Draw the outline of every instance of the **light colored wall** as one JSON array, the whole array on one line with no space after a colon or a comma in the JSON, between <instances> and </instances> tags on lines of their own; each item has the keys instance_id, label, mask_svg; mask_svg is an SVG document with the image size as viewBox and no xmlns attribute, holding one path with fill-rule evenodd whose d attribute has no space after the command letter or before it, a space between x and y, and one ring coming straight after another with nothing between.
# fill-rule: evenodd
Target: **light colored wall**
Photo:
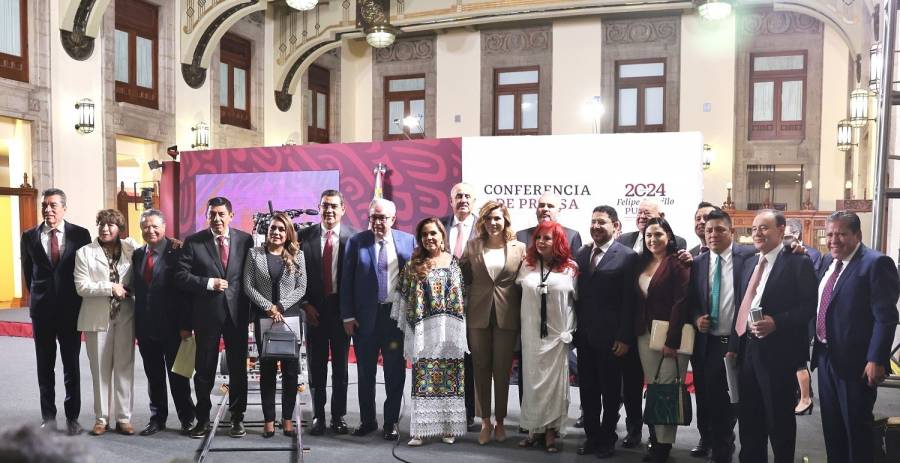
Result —
<instances>
[{"instance_id":1,"label":"light colored wall","mask_svg":"<svg viewBox=\"0 0 900 463\"><path fill-rule=\"evenodd\" d=\"M196 90L186 84L181 73L181 62L176 65L176 83L175 88L176 116L175 139L180 151L187 151L192 150L191 145L194 139L191 128L199 122L206 122L210 127L210 143L212 148L214 125L212 120L211 95L211 70L207 70L207 75L203 86ZM176 50L180 50L183 34L176 34ZM180 5L184 0L175 0L180 3L177 11L181 11Z\"/></svg>"},{"instance_id":2,"label":"light colored wall","mask_svg":"<svg viewBox=\"0 0 900 463\"><path fill-rule=\"evenodd\" d=\"M812 198L819 210L834 210L836 199L843 199L845 172L845 153L836 149L837 137L837 125L839 121L848 117L847 105L849 96L848 67L849 52L847 46L834 29L827 26L824 30L823 45L823 65L822 96L821 155L819 176L821 185L814 185L814 192L818 189L818 201ZM811 81L809 85L820 84Z\"/></svg>"},{"instance_id":3,"label":"light colored wall","mask_svg":"<svg viewBox=\"0 0 900 463\"><path fill-rule=\"evenodd\" d=\"M734 147L735 67L735 16L714 23L704 20L697 15L684 15L681 21L681 76L680 83L681 101L679 118L681 131L701 131L705 142L711 146L713 153L710 169L704 171L704 200L720 206L726 199L726 183L732 181Z\"/></svg>"},{"instance_id":4,"label":"light colored wall","mask_svg":"<svg viewBox=\"0 0 900 463\"><path fill-rule=\"evenodd\" d=\"M553 22L553 47L552 130L553 134L593 133L593 118L586 109L586 101L592 97L601 95L601 48L603 29L598 17L578 19L562 20ZM603 117L611 117L614 102L602 102L607 110Z\"/></svg>"},{"instance_id":5,"label":"light colored wall","mask_svg":"<svg viewBox=\"0 0 900 463\"><path fill-rule=\"evenodd\" d=\"M63 48L58 31L60 2L51 1L50 8L51 35L50 53L51 57L51 108L52 132L53 186L64 190L67 194L68 211L65 219L92 230L96 211L104 206L104 185L103 124L103 103L101 63L102 54L96 50L86 61L77 61L68 56ZM89 98L95 103L95 131L89 134L80 134L74 127L76 123L74 105L81 98Z\"/></svg>"},{"instance_id":6,"label":"light colored wall","mask_svg":"<svg viewBox=\"0 0 900 463\"><path fill-rule=\"evenodd\" d=\"M291 139L298 143L302 140L301 129L307 122L302 120L304 116L301 91L299 91L294 95L291 106L287 112L282 112L277 108L274 97L275 87L275 62L273 54L267 51L263 54L264 64L264 89L261 96L264 107L264 145L269 146L278 146L284 144L286 140ZM265 31L265 44L274 43L275 25L273 18L274 9L270 9L266 12Z\"/></svg>"},{"instance_id":7,"label":"light colored wall","mask_svg":"<svg viewBox=\"0 0 900 463\"><path fill-rule=\"evenodd\" d=\"M437 76L436 101L436 134L438 138L449 137L478 136L480 131L480 82L481 36L480 32L461 29L457 29L436 36L436 72ZM457 116L461 119L458 123L454 120Z\"/></svg>"},{"instance_id":8,"label":"light colored wall","mask_svg":"<svg viewBox=\"0 0 900 463\"><path fill-rule=\"evenodd\" d=\"M341 142L367 142L372 140L372 67L373 63L372 54L372 49L364 39L344 40L342 45L341 62L341 86L342 90L341 107Z\"/></svg>"}]
</instances>

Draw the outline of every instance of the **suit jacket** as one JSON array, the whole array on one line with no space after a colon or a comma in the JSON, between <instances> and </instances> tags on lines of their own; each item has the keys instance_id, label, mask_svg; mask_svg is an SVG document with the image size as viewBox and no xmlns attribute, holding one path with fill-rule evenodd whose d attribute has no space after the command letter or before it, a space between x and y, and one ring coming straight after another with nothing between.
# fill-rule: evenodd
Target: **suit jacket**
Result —
<instances>
[{"instance_id":1,"label":"suit jacket","mask_svg":"<svg viewBox=\"0 0 900 463\"><path fill-rule=\"evenodd\" d=\"M700 244L699 244L689 250L689 253L695 258L699 256L700 255L701 247L704 245ZM677 239L676 241L676 246L677 244Z\"/></svg>"},{"instance_id":2,"label":"suit jacket","mask_svg":"<svg viewBox=\"0 0 900 463\"><path fill-rule=\"evenodd\" d=\"M154 256L153 274L149 285L145 282L144 267L147 247L143 246L135 250L132 256L132 287L135 297L135 333L139 340L144 338L161 340L176 334L179 327L187 324L189 317L188 295L175 286L175 276L180 250L173 249L171 240L167 240L162 256Z\"/></svg>"},{"instance_id":3,"label":"suit jacket","mask_svg":"<svg viewBox=\"0 0 900 463\"><path fill-rule=\"evenodd\" d=\"M279 297L277 301L273 300L272 281L269 271L267 256L267 251L264 246L250 248L244 263L243 276L243 290L252 303L253 311L256 320L267 317L265 313L273 304L277 304L281 312L286 316L300 316L299 302L305 294L307 287L307 274L304 256L302 250L294 257L295 270L290 272L284 267L279 283Z\"/></svg>"},{"instance_id":4,"label":"suit jacket","mask_svg":"<svg viewBox=\"0 0 900 463\"><path fill-rule=\"evenodd\" d=\"M805 244L802 246L806 249L806 253L813 265L814 271L818 274L820 270L821 265L823 258L822 254L815 248L811 246Z\"/></svg>"},{"instance_id":5,"label":"suit jacket","mask_svg":"<svg viewBox=\"0 0 900 463\"><path fill-rule=\"evenodd\" d=\"M619 341L634 347L634 314L637 297L634 284L637 278L638 256L634 251L619 243L613 242L595 269L591 269L592 244L583 246L575 255L579 270L577 285L579 289L579 297L575 304L576 317L578 325L574 340L576 346L588 346L602 352L610 352L614 341Z\"/></svg>"},{"instance_id":6,"label":"suit jacket","mask_svg":"<svg viewBox=\"0 0 900 463\"><path fill-rule=\"evenodd\" d=\"M213 233L208 229L193 234L187 237L184 242L176 273L176 281L181 289L191 294L191 317L184 319L183 329L216 329L226 321L226 313L230 315L232 322L239 327L248 323L249 303L242 289L242 273L246 256L252 245L251 235L231 227L230 231L229 258L226 269L222 266ZM209 278L220 278L228 281L228 288L222 292L206 290Z\"/></svg>"},{"instance_id":7,"label":"suit jacket","mask_svg":"<svg viewBox=\"0 0 900 463\"><path fill-rule=\"evenodd\" d=\"M82 300L76 291L73 275L74 271L76 251L91 242L89 230L65 221L64 227L65 245L64 250L57 265L53 266L47 253L42 246L40 236L43 224L39 224L23 233L20 244L22 267L25 281L30 293L29 315L33 319L43 319L76 323Z\"/></svg>"},{"instance_id":8,"label":"suit jacket","mask_svg":"<svg viewBox=\"0 0 900 463\"><path fill-rule=\"evenodd\" d=\"M465 306L466 312L466 324L468 328L484 329L489 327L492 308L495 313L498 327L507 330L519 330L520 321L521 287L515 283L526 249L525 245L517 240L507 241L504 251L505 255L505 265L495 279L491 278L484 261L484 242L480 239L473 239L468 242L460 263L465 283L469 290Z\"/></svg>"},{"instance_id":9,"label":"suit jacket","mask_svg":"<svg viewBox=\"0 0 900 463\"><path fill-rule=\"evenodd\" d=\"M788 247L778 257L771 270L763 291L760 303L764 315L769 315L775 320L776 330L762 339L753 338L753 344L758 346L763 363L782 368L794 368L806 359L808 348L807 330L810 319L815 316L817 295L816 277L810 259L806 256L791 253ZM759 258L759 253L749 256L743 270L741 287L746 289ZM741 340L733 329L729 348L729 352L739 352Z\"/></svg>"},{"instance_id":10,"label":"suit jacket","mask_svg":"<svg viewBox=\"0 0 900 463\"><path fill-rule=\"evenodd\" d=\"M636 242L640 233L639 231L632 231L634 232L625 233L621 235L617 241L630 248L633 249ZM676 246L677 249L686 249L686 243L685 239L675 234ZM697 249L699 253L699 246Z\"/></svg>"},{"instance_id":11,"label":"suit jacket","mask_svg":"<svg viewBox=\"0 0 900 463\"><path fill-rule=\"evenodd\" d=\"M711 251L698 255L692 263L688 306L691 311L691 320L692 324L701 316L710 314L709 299L710 290L709 271L711 263ZM720 320L719 323L725 323L730 327L734 325L744 294L743 282L742 278L745 264L749 261L751 266L755 266L756 262L754 258L756 250L751 246L740 245L733 243L731 247L732 253L732 280L734 297L733 298L733 317L729 320ZM705 355L707 336L700 335L695 338L694 353L702 359ZM722 275L723 278L728 278L728 275Z\"/></svg>"},{"instance_id":12,"label":"suit jacket","mask_svg":"<svg viewBox=\"0 0 900 463\"><path fill-rule=\"evenodd\" d=\"M638 293L638 300L635 321L635 335L639 336L650 331L652 320L662 320L670 322L665 345L676 350L680 347L682 327L688 320L687 302L690 273L690 269L681 264L675 255L671 254L664 258L652 277L645 298L638 286L638 277L642 271L639 267L635 280L631 283Z\"/></svg>"},{"instance_id":13,"label":"suit jacket","mask_svg":"<svg viewBox=\"0 0 900 463\"><path fill-rule=\"evenodd\" d=\"M838 375L848 381L856 381L862 376L866 363L871 361L885 366L888 371L891 346L898 320L897 303L900 292L900 283L897 270L890 258L861 244L855 255L842 271L832 293L832 297L826 313L826 335L829 357ZM819 279L823 278L834 258L827 254L823 259ZM814 347L812 368L816 367L816 356L824 347L817 340Z\"/></svg>"},{"instance_id":14,"label":"suit jacket","mask_svg":"<svg viewBox=\"0 0 900 463\"><path fill-rule=\"evenodd\" d=\"M83 298L77 322L77 331L107 331L110 323L110 296L112 296L112 286L108 261L100 243L96 240L77 250L74 272L74 279L77 293ZM132 272L132 256L134 249L134 242L130 240L121 240L121 256L116 266L119 277L119 283L126 287L131 288ZM133 309L134 299L130 295L120 302L120 307Z\"/></svg>"},{"instance_id":15,"label":"suit jacket","mask_svg":"<svg viewBox=\"0 0 900 463\"><path fill-rule=\"evenodd\" d=\"M582 247L582 240L579 232L569 228L563 227L566 234L567 241L570 249L573 255ZM534 226L527 229L521 230L516 233L516 239L521 242L526 244L526 248L532 244L534 231L538 227Z\"/></svg>"},{"instance_id":16,"label":"suit jacket","mask_svg":"<svg viewBox=\"0 0 900 463\"><path fill-rule=\"evenodd\" d=\"M310 303L320 312L325 309L325 303L321 239L322 235L322 227L320 223L303 229L300 234L300 245L304 255L307 281L307 291L301 303ZM339 289L343 268L342 264L349 238L358 232L346 223L341 223L340 228L338 253L333 257L337 264L337 279L333 282Z\"/></svg>"},{"instance_id":17,"label":"suit jacket","mask_svg":"<svg viewBox=\"0 0 900 463\"><path fill-rule=\"evenodd\" d=\"M339 290L340 294L341 320L355 318L359 325L356 335L363 336L370 336L374 333L376 317L378 308L378 287L375 264L377 259L374 233L370 229L354 235L348 240L344 257L341 281ZM415 239L413 235L392 228L391 233L398 260L398 277L411 255L415 245ZM388 288L389 292L394 288Z\"/></svg>"}]
</instances>

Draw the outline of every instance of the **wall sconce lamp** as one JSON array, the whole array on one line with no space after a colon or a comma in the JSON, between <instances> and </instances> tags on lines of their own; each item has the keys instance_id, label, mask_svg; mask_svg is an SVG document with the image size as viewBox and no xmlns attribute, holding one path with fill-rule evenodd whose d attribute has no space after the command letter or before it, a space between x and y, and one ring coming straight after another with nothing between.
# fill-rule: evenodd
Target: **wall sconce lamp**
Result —
<instances>
[{"instance_id":1,"label":"wall sconce lamp","mask_svg":"<svg viewBox=\"0 0 900 463\"><path fill-rule=\"evenodd\" d=\"M704 170L708 170L710 167L714 156L710 144L703 144L703 152L702 165Z\"/></svg>"},{"instance_id":2,"label":"wall sconce lamp","mask_svg":"<svg viewBox=\"0 0 900 463\"><path fill-rule=\"evenodd\" d=\"M732 182L727 182L725 186L727 190L727 198L723 204L722 208L728 210L732 210L736 207L732 199L731 193L732 193L733 186Z\"/></svg>"},{"instance_id":3,"label":"wall sconce lamp","mask_svg":"<svg viewBox=\"0 0 900 463\"><path fill-rule=\"evenodd\" d=\"M866 125L869 120L867 114L870 92L866 89L857 86L857 88L850 93L850 119L849 119L851 127L860 128Z\"/></svg>"},{"instance_id":4,"label":"wall sconce lamp","mask_svg":"<svg viewBox=\"0 0 900 463\"><path fill-rule=\"evenodd\" d=\"M95 127L94 110L94 103L89 99L85 98L80 100L75 104L76 118L75 128L79 133L86 134L93 132Z\"/></svg>"},{"instance_id":5,"label":"wall sconce lamp","mask_svg":"<svg viewBox=\"0 0 900 463\"><path fill-rule=\"evenodd\" d=\"M193 148L209 148L209 127L205 122L200 122L191 129L194 134L194 143L190 146Z\"/></svg>"},{"instance_id":6,"label":"wall sconce lamp","mask_svg":"<svg viewBox=\"0 0 900 463\"><path fill-rule=\"evenodd\" d=\"M851 122L845 119L838 123L837 132L837 148L841 151L847 151L851 149L853 145L852 141L853 131Z\"/></svg>"},{"instance_id":7,"label":"wall sconce lamp","mask_svg":"<svg viewBox=\"0 0 900 463\"><path fill-rule=\"evenodd\" d=\"M809 180L805 183L804 188L806 192L806 200L803 202L802 207L803 210L815 210L815 207L811 200L811 191L813 186L812 181Z\"/></svg>"},{"instance_id":8,"label":"wall sconce lamp","mask_svg":"<svg viewBox=\"0 0 900 463\"><path fill-rule=\"evenodd\" d=\"M844 195L844 199L853 199L853 192L852 194L853 183L851 180L847 180L844 185L845 189Z\"/></svg>"},{"instance_id":9,"label":"wall sconce lamp","mask_svg":"<svg viewBox=\"0 0 900 463\"><path fill-rule=\"evenodd\" d=\"M148 162L148 168L151 170L162 169L163 165L161 161L155 159Z\"/></svg>"},{"instance_id":10,"label":"wall sconce lamp","mask_svg":"<svg viewBox=\"0 0 900 463\"><path fill-rule=\"evenodd\" d=\"M879 91L881 76L881 72L883 64L882 62L881 47L879 42L874 42L870 49L870 61L869 88L873 93L878 93Z\"/></svg>"}]
</instances>

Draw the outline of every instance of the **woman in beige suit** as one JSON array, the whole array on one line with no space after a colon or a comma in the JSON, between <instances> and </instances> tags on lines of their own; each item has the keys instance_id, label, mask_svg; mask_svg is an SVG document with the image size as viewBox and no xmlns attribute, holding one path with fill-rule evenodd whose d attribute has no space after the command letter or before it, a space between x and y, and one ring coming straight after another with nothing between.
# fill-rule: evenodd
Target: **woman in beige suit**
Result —
<instances>
[{"instance_id":1,"label":"woman in beige suit","mask_svg":"<svg viewBox=\"0 0 900 463\"><path fill-rule=\"evenodd\" d=\"M465 283L470 288L466 305L467 333L473 362L476 405L476 414L482 418L482 429L479 436L479 443L483 445L490 441L492 432L499 443L506 439L504 422L507 412L509 373L519 332L521 289L516 283L516 277L526 250L525 245L514 239L509 212L501 202L488 201L480 210L476 226L479 237L469 241L462 257L462 267ZM492 379L494 387L495 413L496 425L490 424Z\"/></svg>"}]
</instances>

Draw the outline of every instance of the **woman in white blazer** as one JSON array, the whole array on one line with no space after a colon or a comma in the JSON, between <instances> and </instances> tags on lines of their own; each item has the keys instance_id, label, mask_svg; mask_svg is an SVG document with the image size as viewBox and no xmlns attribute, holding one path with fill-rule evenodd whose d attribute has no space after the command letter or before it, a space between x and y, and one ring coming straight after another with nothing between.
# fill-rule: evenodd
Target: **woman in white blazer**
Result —
<instances>
[{"instance_id":1,"label":"woman in white blazer","mask_svg":"<svg viewBox=\"0 0 900 463\"><path fill-rule=\"evenodd\" d=\"M97 436L105 433L109 428L111 419L115 419L117 433L133 436L134 431L131 421L133 397L134 335L134 304L129 288L132 276L131 266L134 243L131 239L121 240L118 233L125 223L125 218L117 209L108 209L98 212L96 221L98 229L98 238L77 251L74 276L77 293L83 298L76 328L84 333L86 350L91 369L96 420L90 434Z\"/></svg>"}]
</instances>

